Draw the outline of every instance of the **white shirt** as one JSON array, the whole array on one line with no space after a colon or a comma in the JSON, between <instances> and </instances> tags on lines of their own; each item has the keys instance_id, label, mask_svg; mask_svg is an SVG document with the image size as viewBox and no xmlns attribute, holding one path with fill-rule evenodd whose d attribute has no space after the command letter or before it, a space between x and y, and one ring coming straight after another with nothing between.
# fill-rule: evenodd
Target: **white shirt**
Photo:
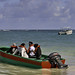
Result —
<instances>
[{"instance_id":1,"label":"white shirt","mask_svg":"<svg viewBox=\"0 0 75 75\"><path fill-rule=\"evenodd\" d=\"M36 49L34 48L36 47L32 46L30 48L30 56L34 56L35 54L33 51Z\"/></svg>"},{"instance_id":2,"label":"white shirt","mask_svg":"<svg viewBox=\"0 0 75 75\"><path fill-rule=\"evenodd\" d=\"M21 53L22 57L28 58L28 56L24 47L20 47L12 54L14 55L19 51Z\"/></svg>"},{"instance_id":3,"label":"white shirt","mask_svg":"<svg viewBox=\"0 0 75 75\"><path fill-rule=\"evenodd\" d=\"M19 49L18 49L22 56L23 57L29 58L28 57L28 56L24 47L19 47Z\"/></svg>"}]
</instances>

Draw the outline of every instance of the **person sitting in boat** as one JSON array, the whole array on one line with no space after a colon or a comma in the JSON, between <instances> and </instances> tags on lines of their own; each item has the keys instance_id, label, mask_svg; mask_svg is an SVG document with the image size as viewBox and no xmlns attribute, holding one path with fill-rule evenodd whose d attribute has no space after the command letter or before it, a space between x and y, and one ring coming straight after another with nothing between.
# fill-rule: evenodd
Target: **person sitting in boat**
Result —
<instances>
[{"instance_id":1,"label":"person sitting in boat","mask_svg":"<svg viewBox=\"0 0 75 75\"><path fill-rule=\"evenodd\" d=\"M35 52L34 54L35 48L33 42L30 41L29 43L29 47L27 52L30 58L35 58Z\"/></svg>"},{"instance_id":2,"label":"person sitting in boat","mask_svg":"<svg viewBox=\"0 0 75 75\"><path fill-rule=\"evenodd\" d=\"M8 53L14 54L12 53L16 52L14 51L17 50L18 46L17 48L16 43L13 43L13 44L7 52Z\"/></svg>"},{"instance_id":3,"label":"person sitting in boat","mask_svg":"<svg viewBox=\"0 0 75 75\"><path fill-rule=\"evenodd\" d=\"M40 59L41 57L41 50L40 45L36 44L34 44L35 50L36 51L34 51L37 59Z\"/></svg>"},{"instance_id":4,"label":"person sitting in boat","mask_svg":"<svg viewBox=\"0 0 75 75\"><path fill-rule=\"evenodd\" d=\"M18 55L22 56L23 57L28 58L27 51L26 46L25 48L25 43L22 43L17 50L17 51L14 52L14 54L19 53Z\"/></svg>"}]
</instances>

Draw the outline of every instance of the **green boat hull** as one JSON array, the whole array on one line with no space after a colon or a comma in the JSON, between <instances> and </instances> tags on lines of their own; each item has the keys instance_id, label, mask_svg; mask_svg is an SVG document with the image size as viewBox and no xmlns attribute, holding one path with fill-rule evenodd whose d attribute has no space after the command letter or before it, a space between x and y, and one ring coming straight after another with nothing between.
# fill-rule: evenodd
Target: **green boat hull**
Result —
<instances>
[{"instance_id":1,"label":"green boat hull","mask_svg":"<svg viewBox=\"0 0 75 75\"><path fill-rule=\"evenodd\" d=\"M1 56L0 57L0 61L4 63L11 64L17 66L27 67L32 68L39 69L43 67L40 66L31 64L23 62L17 61L11 59L5 58Z\"/></svg>"}]
</instances>

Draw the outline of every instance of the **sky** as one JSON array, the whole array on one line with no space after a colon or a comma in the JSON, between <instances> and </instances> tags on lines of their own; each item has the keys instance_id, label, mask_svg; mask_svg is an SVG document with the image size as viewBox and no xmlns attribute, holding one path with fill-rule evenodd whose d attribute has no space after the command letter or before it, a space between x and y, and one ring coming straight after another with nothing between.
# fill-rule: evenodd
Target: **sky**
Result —
<instances>
[{"instance_id":1,"label":"sky","mask_svg":"<svg viewBox=\"0 0 75 75\"><path fill-rule=\"evenodd\" d=\"M70 28L75 29L75 0L0 0L0 29L23 29L27 30L32 29L47 29L45 30L49 29L47 30L52 29L60 29L66 27L72 27Z\"/></svg>"}]
</instances>

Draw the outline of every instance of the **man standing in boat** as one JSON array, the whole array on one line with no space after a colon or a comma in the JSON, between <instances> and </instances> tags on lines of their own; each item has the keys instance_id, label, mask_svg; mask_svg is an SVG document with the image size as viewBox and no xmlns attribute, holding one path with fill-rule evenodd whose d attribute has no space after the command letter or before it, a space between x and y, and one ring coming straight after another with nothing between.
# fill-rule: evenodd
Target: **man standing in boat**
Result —
<instances>
[{"instance_id":1,"label":"man standing in boat","mask_svg":"<svg viewBox=\"0 0 75 75\"><path fill-rule=\"evenodd\" d=\"M29 47L27 52L30 58L35 58L36 57L34 52L35 50L35 48L33 42L29 41Z\"/></svg>"}]
</instances>

